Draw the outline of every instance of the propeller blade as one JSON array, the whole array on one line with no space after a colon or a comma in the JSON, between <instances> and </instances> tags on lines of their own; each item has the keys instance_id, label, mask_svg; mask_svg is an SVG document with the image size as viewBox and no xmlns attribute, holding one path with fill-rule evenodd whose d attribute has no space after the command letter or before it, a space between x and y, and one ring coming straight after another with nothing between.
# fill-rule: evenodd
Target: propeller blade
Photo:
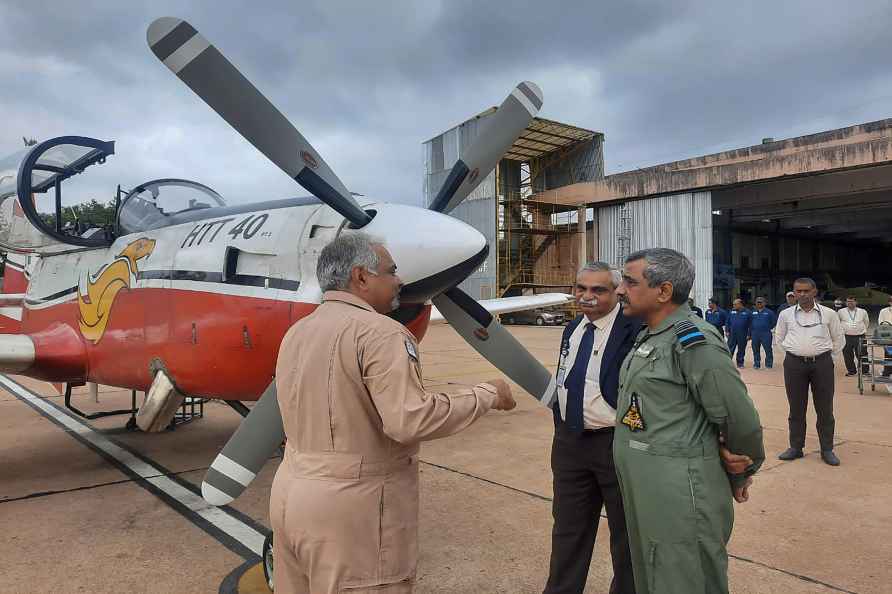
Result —
<instances>
[{"instance_id":1,"label":"propeller blade","mask_svg":"<svg viewBox=\"0 0 892 594\"><path fill-rule=\"evenodd\" d=\"M284 116L234 65L187 22L176 18L164 17L154 21L148 28L147 41L155 56L227 122L269 159L307 190L346 218L358 229L371 220L370 215L363 210L343 184L318 153Z\"/></svg>"},{"instance_id":2,"label":"propeller blade","mask_svg":"<svg viewBox=\"0 0 892 594\"><path fill-rule=\"evenodd\" d=\"M216 506L228 505L246 489L270 457L283 442L285 435L277 399L275 381L273 381L215 459L205 475L201 488L203 498L209 503Z\"/></svg>"},{"instance_id":3,"label":"propeller blade","mask_svg":"<svg viewBox=\"0 0 892 594\"><path fill-rule=\"evenodd\" d=\"M492 116L486 119L477 137L462 157L456 162L430 206L432 210L448 213L464 200L495 167L499 161L526 128L538 112L543 102L542 92L536 84L528 81L519 84L508 96Z\"/></svg>"},{"instance_id":4,"label":"propeller blade","mask_svg":"<svg viewBox=\"0 0 892 594\"><path fill-rule=\"evenodd\" d=\"M513 381L546 406L551 406L556 395L556 383L553 375L537 360L485 309L471 297L456 287L436 297L432 301L439 311L450 324L472 347Z\"/></svg>"}]
</instances>

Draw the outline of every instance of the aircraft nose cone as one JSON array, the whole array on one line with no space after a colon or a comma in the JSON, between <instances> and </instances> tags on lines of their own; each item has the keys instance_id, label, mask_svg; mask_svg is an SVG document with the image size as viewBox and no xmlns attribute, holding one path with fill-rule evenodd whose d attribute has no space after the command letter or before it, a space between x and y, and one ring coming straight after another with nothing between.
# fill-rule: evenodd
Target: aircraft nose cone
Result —
<instances>
[{"instance_id":1,"label":"aircraft nose cone","mask_svg":"<svg viewBox=\"0 0 892 594\"><path fill-rule=\"evenodd\" d=\"M373 220L361 230L383 241L398 267L397 273L405 285L399 299L405 303L421 303L461 282L485 260L488 250L484 236L471 226L448 215L426 209L403 205L386 204L366 206L377 211Z\"/></svg>"}]
</instances>

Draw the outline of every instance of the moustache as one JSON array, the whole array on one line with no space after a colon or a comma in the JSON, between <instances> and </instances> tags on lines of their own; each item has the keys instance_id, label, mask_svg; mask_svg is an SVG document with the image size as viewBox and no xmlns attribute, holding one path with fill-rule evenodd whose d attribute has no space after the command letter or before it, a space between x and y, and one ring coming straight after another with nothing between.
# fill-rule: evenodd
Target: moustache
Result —
<instances>
[{"instance_id":1,"label":"moustache","mask_svg":"<svg viewBox=\"0 0 892 594\"><path fill-rule=\"evenodd\" d=\"M594 298L590 300L582 299L582 298L578 300L578 304L582 306L589 306L593 307L598 305L599 303L598 299Z\"/></svg>"}]
</instances>

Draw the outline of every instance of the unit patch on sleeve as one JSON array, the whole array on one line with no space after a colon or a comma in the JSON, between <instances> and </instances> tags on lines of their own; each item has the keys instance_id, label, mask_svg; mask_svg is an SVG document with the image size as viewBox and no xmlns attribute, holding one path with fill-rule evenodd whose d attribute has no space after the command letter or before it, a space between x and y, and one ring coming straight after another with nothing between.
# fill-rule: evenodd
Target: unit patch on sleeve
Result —
<instances>
[{"instance_id":1,"label":"unit patch on sleeve","mask_svg":"<svg viewBox=\"0 0 892 594\"><path fill-rule=\"evenodd\" d=\"M677 338L681 346L686 349L697 344L706 342L706 337L690 320L683 320L676 323L674 327Z\"/></svg>"},{"instance_id":2,"label":"unit patch on sleeve","mask_svg":"<svg viewBox=\"0 0 892 594\"><path fill-rule=\"evenodd\" d=\"M641 407L637 393L633 393L631 396L631 401L629 406L621 421L621 423L629 427L632 432L643 431L646 429L645 422L641 412Z\"/></svg>"},{"instance_id":3,"label":"unit patch on sleeve","mask_svg":"<svg viewBox=\"0 0 892 594\"><path fill-rule=\"evenodd\" d=\"M408 354L414 361L418 362L418 356L417 351L415 346L410 339L406 338L405 341L405 346Z\"/></svg>"}]
</instances>

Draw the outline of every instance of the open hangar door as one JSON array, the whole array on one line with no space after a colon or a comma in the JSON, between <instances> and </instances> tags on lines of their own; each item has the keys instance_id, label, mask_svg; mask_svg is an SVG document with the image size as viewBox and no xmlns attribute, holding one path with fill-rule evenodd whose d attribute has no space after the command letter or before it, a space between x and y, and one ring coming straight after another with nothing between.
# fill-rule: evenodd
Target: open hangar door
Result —
<instances>
[{"instance_id":1,"label":"open hangar door","mask_svg":"<svg viewBox=\"0 0 892 594\"><path fill-rule=\"evenodd\" d=\"M886 306L892 280L892 164L789 179L780 179L712 191L714 274L714 292L724 307L734 298L741 297L750 305L756 297L763 296L775 307L782 303L795 277L812 277L818 285L819 297L824 304L831 305L834 299L854 295L875 321L879 309Z\"/></svg>"}]
</instances>

